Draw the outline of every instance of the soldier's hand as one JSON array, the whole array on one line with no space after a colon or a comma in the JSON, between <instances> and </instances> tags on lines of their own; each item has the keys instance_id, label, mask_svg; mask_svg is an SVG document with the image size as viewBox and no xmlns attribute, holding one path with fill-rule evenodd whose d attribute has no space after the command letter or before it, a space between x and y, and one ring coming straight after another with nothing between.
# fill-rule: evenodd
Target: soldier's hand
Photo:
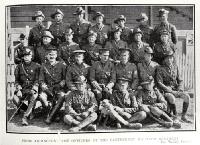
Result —
<instances>
[{"instance_id":1,"label":"soldier's hand","mask_svg":"<svg viewBox=\"0 0 200 145\"><path fill-rule=\"evenodd\" d=\"M100 91L102 91L102 89L96 81L93 81L92 84L94 87Z\"/></svg>"},{"instance_id":2,"label":"soldier's hand","mask_svg":"<svg viewBox=\"0 0 200 145\"><path fill-rule=\"evenodd\" d=\"M47 85L44 83L41 85L42 90L44 90L48 89Z\"/></svg>"},{"instance_id":3,"label":"soldier's hand","mask_svg":"<svg viewBox=\"0 0 200 145\"><path fill-rule=\"evenodd\" d=\"M116 110L118 112L123 112L123 109L117 106L114 106L114 110Z\"/></svg>"},{"instance_id":4,"label":"soldier's hand","mask_svg":"<svg viewBox=\"0 0 200 145\"><path fill-rule=\"evenodd\" d=\"M21 97L22 97L22 93L19 89L19 91L17 91L16 96Z\"/></svg>"},{"instance_id":5,"label":"soldier's hand","mask_svg":"<svg viewBox=\"0 0 200 145\"><path fill-rule=\"evenodd\" d=\"M107 83L106 89L107 87L110 91L114 85L114 83L110 83L108 85Z\"/></svg>"},{"instance_id":6,"label":"soldier's hand","mask_svg":"<svg viewBox=\"0 0 200 145\"><path fill-rule=\"evenodd\" d=\"M22 89L21 85L17 85L16 87L16 91L18 91Z\"/></svg>"},{"instance_id":7,"label":"soldier's hand","mask_svg":"<svg viewBox=\"0 0 200 145\"><path fill-rule=\"evenodd\" d=\"M172 92L172 88L171 87L167 87L166 90L167 92L171 93Z\"/></svg>"},{"instance_id":8,"label":"soldier's hand","mask_svg":"<svg viewBox=\"0 0 200 145\"><path fill-rule=\"evenodd\" d=\"M82 114L81 112L81 117L85 118L88 117L89 113L90 112L83 112Z\"/></svg>"},{"instance_id":9,"label":"soldier's hand","mask_svg":"<svg viewBox=\"0 0 200 145\"><path fill-rule=\"evenodd\" d=\"M143 111L147 112L148 114L150 111L149 106L147 105L142 105L141 107L140 105L140 110Z\"/></svg>"}]
</instances>

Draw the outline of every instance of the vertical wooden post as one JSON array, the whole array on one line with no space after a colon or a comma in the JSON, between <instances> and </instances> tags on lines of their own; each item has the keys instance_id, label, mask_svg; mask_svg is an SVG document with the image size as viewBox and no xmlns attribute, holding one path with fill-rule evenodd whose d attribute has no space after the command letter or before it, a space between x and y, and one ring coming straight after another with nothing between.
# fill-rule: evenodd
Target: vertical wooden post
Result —
<instances>
[{"instance_id":1,"label":"vertical wooden post","mask_svg":"<svg viewBox=\"0 0 200 145\"><path fill-rule=\"evenodd\" d=\"M88 6L85 6L85 19L88 20Z\"/></svg>"},{"instance_id":2,"label":"vertical wooden post","mask_svg":"<svg viewBox=\"0 0 200 145\"><path fill-rule=\"evenodd\" d=\"M152 28L153 26L153 7L151 6L149 6L149 24Z\"/></svg>"}]
</instances>

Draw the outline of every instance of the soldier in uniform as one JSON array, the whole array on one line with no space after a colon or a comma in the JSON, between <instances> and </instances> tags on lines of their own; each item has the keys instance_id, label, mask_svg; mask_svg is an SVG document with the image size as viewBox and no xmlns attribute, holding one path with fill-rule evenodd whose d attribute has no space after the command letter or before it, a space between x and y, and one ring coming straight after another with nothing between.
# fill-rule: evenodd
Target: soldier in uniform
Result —
<instances>
[{"instance_id":1,"label":"soldier in uniform","mask_svg":"<svg viewBox=\"0 0 200 145\"><path fill-rule=\"evenodd\" d=\"M77 89L74 83L76 79L80 77L85 78L88 80L89 68L90 66L85 63L84 62L84 55L85 51L83 50L76 50L74 51L73 52L73 56L74 54L75 61L72 65L68 66L67 70L66 79L66 83L69 90L72 91Z\"/></svg>"},{"instance_id":2,"label":"soldier in uniform","mask_svg":"<svg viewBox=\"0 0 200 145\"><path fill-rule=\"evenodd\" d=\"M29 46L33 46L34 48L35 49L40 46L42 45L42 35L44 30L46 29L42 22L43 22L43 21L45 17L43 13L41 12L43 11L36 11L34 17L33 15L32 20L36 21L36 26L33 27L30 31L28 39L28 44Z\"/></svg>"},{"instance_id":3,"label":"soldier in uniform","mask_svg":"<svg viewBox=\"0 0 200 145\"><path fill-rule=\"evenodd\" d=\"M165 113L167 110L167 102L163 96L156 87L155 89L154 86L154 79L152 78L150 79L145 80L140 84L142 87L142 89L138 91L137 98L138 103L140 110L141 110L147 113L146 117L149 117L161 125L165 127L169 128L173 126L180 129L181 125L178 121L174 121Z\"/></svg>"},{"instance_id":4,"label":"soldier in uniform","mask_svg":"<svg viewBox=\"0 0 200 145\"><path fill-rule=\"evenodd\" d=\"M89 78L92 85L94 89L93 90L94 94L95 93L98 104L104 99L109 99L111 94L112 94L112 89L115 83L116 76L115 74L114 65L109 59L109 50L104 48L99 51L100 55L100 61L95 62L92 66L90 70L90 76Z\"/></svg>"},{"instance_id":5,"label":"soldier in uniform","mask_svg":"<svg viewBox=\"0 0 200 145\"><path fill-rule=\"evenodd\" d=\"M75 22L73 22L70 26L72 29L74 33L74 35L73 40L81 46L79 47L81 47L86 44L87 40L87 35L89 31L89 27L91 26L91 23L88 21L84 19L85 9L84 11L82 7L77 7L76 12L72 14L76 16L76 18Z\"/></svg>"},{"instance_id":6,"label":"soldier in uniform","mask_svg":"<svg viewBox=\"0 0 200 145\"><path fill-rule=\"evenodd\" d=\"M96 12L95 16L93 18L94 21L96 21L96 24L90 27L89 31L92 31L97 33L97 38L96 43L101 45L103 48L108 38L108 35L110 31L110 28L106 25L103 24L104 16L105 15L100 12Z\"/></svg>"},{"instance_id":7,"label":"soldier in uniform","mask_svg":"<svg viewBox=\"0 0 200 145\"><path fill-rule=\"evenodd\" d=\"M89 32L88 35L88 44L85 45L81 48L86 51L85 58L86 65L87 64L91 66L97 61L99 61L99 51L102 47L100 46L102 45L96 44L97 33L93 32Z\"/></svg>"},{"instance_id":8,"label":"soldier in uniform","mask_svg":"<svg viewBox=\"0 0 200 145\"><path fill-rule=\"evenodd\" d=\"M119 28L117 28L112 31L112 35L110 36L113 36L111 40L112 41L107 41L105 47L106 48L110 50L110 55L111 59L112 59L117 62L119 62L120 53L119 49L122 48L127 48L128 46L127 42L126 42L122 40L121 39L120 37L122 33L122 30Z\"/></svg>"},{"instance_id":9,"label":"soldier in uniform","mask_svg":"<svg viewBox=\"0 0 200 145\"><path fill-rule=\"evenodd\" d=\"M169 39L169 32L166 30L162 30L160 33L161 42L156 43L154 47L154 51L153 60L160 64L162 63L164 58L166 57L168 52L172 51L175 52L177 48L176 47Z\"/></svg>"},{"instance_id":10,"label":"soldier in uniform","mask_svg":"<svg viewBox=\"0 0 200 145\"><path fill-rule=\"evenodd\" d=\"M141 28L136 28L133 30L134 42L131 43L129 47L131 50L131 59L130 61L136 64L142 62L142 61L144 58L144 50L146 46L148 46L150 45L142 41L142 38L143 34L141 30L139 29Z\"/></svg>"},{"instance_id":11,"label":"soldier in uniform","mask_svg":"<svg viewBox=\"0 0 200 145\"><path fill-rule=\"evenodd\" d=\"M46 59L46 52L50 49L55 48L55 46L51 45L51 42L54 37L53 36L49 31L44 31L42 37L43 41L43 45L39 47L38 46L35 52L35 57L34 61L40 64L45 63Z\"/></svg>"},{"instance_id":12,"label":"soldier in uniform","mask_svg":"<svg viewBox=\"0 0 200 145\"><path fill-rule=\"evenodd\" d=\"M79 77L74 83L77 89L78 90L74 90L68 94L65 98L66 98L66 103L65 108L66 114L64 117L64 122L71 127L69 130L69 131L73 132L77 132L84 128L88 129L86 130L95 131L96 129L96 125L92 123L97 119L97 113L95 112L97 109L97 103L94 95L90 90L86 89L86 80L81 77Z\"/></svg>"},{"instance_id":13,"label":"soldier in uniform","mask_svg":"<svg viewBox=\"0 0 200 145\"><path fill-rule=\"evenodd\" d=\"M168 22L168 13L170 12L164 9L160 9L159 11L159 15L158 16L161 23L157 26L154 29L152 35L152 39L154 42L155 43L160 42L160 31L162 31L164 29L168 31L169 33L169 37L170 41L171 41L175 44L176 44L178 39L177 38L176 31L176 27L172 24Z\"/></svg>"},{"instance_id":14,"label":"soldier in uniform","mask_svg":"<svg viewBox=\"0 0 200 145\"><path fill-rule=\"evenodd\" d=\"M130 55L130 49L128 48L121 48L120 51L120 63L116 64L115 68L116 74L116 79L124 77L125 78L130 80L129 83L129 89L132 90L137 90L139 80L138 78L138 74L137 67L134 63L130 63L129 61Z\"/></svg>"},{"instance_id":15,"label":"soldier in uniform","mask_svg":"<svg viewBox=\"0 0 200 145\"><path fill-rule=\"evenodd\" d=\"M177 118L177 114L175 102L175 98L182 98L183 100L183 104L181 120L188 123L191 123L191 121L187 119L186 115L189 105L190 100L190 96L186 93L184 92L183 87L183 80L181 79L178 67L174 61L173 51L170 51L165 58L162 66L158 68L156 77L158 84L159 88L164 92L164 95L169 104L170 109Z\"/></svg>"},{"instance_id":16,"label":"soldier in uniform","mask_svg":"<svg viewBox=\"0 0 200 145\"><path fill-rule=\"evenodd\" d=\"M52 15L51 13L51 18L54 19L55 19L55 23L52 24L49 28L49 30L54 37L54 38L51 43L53 45L57 47L62 43L65 42L65 32L67 27L68 26L64 24L63 21L64 14L63 13L60 9L56 9L56 10Z\"/></svg>"},{"instance_id":17,"label":"soldier in uniform","mask_svg":"<svg viewBox=\"0 0 200 145\"><path fill-rule=\"evenodd\" d=\"M14 60L15 64L20 64L22 61L24 49L26 48L25 45L25 41L26 37L25 39L26 36L22 33L21 32L19 39L20 39L20 43L18 44L14 50Z\"/></svg>"},{"instance_id":18,"label":"soldier in uniform","mask_svg":"<svg viewBox=\"0 0 200 145\"><path fill-rule=\"evenodd\" d=\"M45 121L45 123L49 124L52 122L53 118L57 112L61 107L64 101L64 91L65 83L66 71L66 67L63 63L56 60L57 56L57 51L54 46L52 48L48 50L46 54L47 60L44 64L43 62L41 69L39 79L41 91L40 89L39 99L41 100L42 105L45 109L49 109L49 106L53 108L50 110L48 115Z\"/></svg>"},{"instance_id":19,"label":"soldier in uniform","mask_svg":"<svg viewBox=\"0 0 200 145\"><path fill-rule=\"evenodd\" d=\"M144 51L145 52L144 56L144 60L140 63L139 62L137 66L138 68L138 74L140 82L142 82L146 80L150 77L155 79L156 75L156 71L159 65L159 64L153 61L152 60L153 55L153 51L151 47L147 46Z\"/></svg>"},{"instance_id":20,"label":"soldier in uniform","mask_svg":"<svg viewBox=\"0 0 200 145\"><path fill-rule=\"evenodd\" d=\"M73 41L73 37L74 33L72 29L71 28L67 28L69 29L66 29L65 34L66 42L62 43L59 47L60 55L61 58L66 64L68 66L74 62L74 61L73 54L72 56L73 51L81 49L79 48L79 44L78 44Z\"/></svg>"},{"instance_id":21,"label":"soldier in uniform","mask_svg":"<svg viewBox=\"0 0 200 145\"><path fill-rule=\"evenodd\" d=\"M102 101L101 106L102 113L103 113L110 116L110 120L112 123L117 125L117 128L121 128L121 125L131 129L138 129L142 128L142 124L137 122L139 122L143 120L146 116L146 115L144 111L139 111L138 104L135 96L134 93L128 91L128 85L130 80L125 78L118 78L117 83L118 87L117 88L119 89L114 90L112 95L110 99L110 103L106 99ZM112 121L113 119L114 121L114 122Z\"/></svg>"},{"instance_id":22,"label":"soldier in uniform","mask_svg":"<svg viewBox=\"0 0 200 145\"><path fill-rule=\"evenodd\" d=\"M132 32L131 29L125 26L126 21L126 17L123 15L119 15L117 19L114 20L114 23L117 24L118 27L122 30L121 35L121 39L129 44L131 43L131 36Z\"/></svg>"},{"instance_id":23,"label":"soldier in uniform","mask_svg":"<svg viewBox=\"0 0 200 145\"><path fill-rule=\"evenodd\" d=\"M150 46L152 46L152 42L151 37L153 30L154 29L147 24L148 20L148 15L147 17L146 13L141 13L140 15L136 20L139 24L138 28L140 28L140 30L141 30L143 34L142 41L146 43L150 44Z\"/></svg>"},{"instance_id":24,"label":"soldier in uniform","mask_svg":"<svg viewBox=\"0 0 200 145\"><path fill-rule=\"evenodd\" d=\"M23 61L19 64L17 66L15 70L15 83L16 89L15 94L13 98L13 101L16 106L19 107L27 108L27 109L24 114L22 120L22 125L28 125L28 118L32 112L32 111L34 108L38 94L38 86L39 86L38 82L40 67L40 65L35 63L31 61L32 57L32 53L31 49L27 48L25 48L23 52ZM25 104L20 105L24 100L28 100L29 101L28 108L25 106L23 105Z\"/></svg>"}]
</instances>

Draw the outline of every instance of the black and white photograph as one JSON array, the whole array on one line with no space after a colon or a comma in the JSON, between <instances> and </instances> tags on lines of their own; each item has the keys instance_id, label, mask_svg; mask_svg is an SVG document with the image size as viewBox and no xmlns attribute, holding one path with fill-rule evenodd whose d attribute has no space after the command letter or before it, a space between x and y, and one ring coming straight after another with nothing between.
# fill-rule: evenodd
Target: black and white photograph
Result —
<instances>
[{"instance_id":1,"label":"black and white photograph","mask_svg":"<svg viewBox=\"0 0 200 145\"><path fill-rule=\"evenodd\" d=\"M125 4L121 5L113 4L75 4L22 4L20 5L9 5L5 6L6 15L5 18L5 48L6 104L6 132L13 134L23 133L26 134L55 134L59 132L63 134L97 133L168 132L196 131L195 51L195 4L186 4L167 4L163 5L159 4Z\"/></svg>"}]
</instances>

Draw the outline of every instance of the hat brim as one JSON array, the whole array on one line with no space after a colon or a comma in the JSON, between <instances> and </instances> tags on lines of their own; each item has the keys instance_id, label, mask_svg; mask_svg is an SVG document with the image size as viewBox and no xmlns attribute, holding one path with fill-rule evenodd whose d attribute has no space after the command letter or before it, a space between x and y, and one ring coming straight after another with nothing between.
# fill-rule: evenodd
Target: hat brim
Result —
<instances>
[{"instance_id":1,"label":"hat brim","mask_svg":"<svg viewBox=\"0 0 200 145\"><path fill-rule=\"evenodd\" d=\"M61 13L57 12L52 14L51 13L51 18L54 19L56 18L54 17L58 14L62 14L60 15L65 16Z\"/></svg>"},{"instance_id":2,"label":"hat brim","mask_svg":"<svg viewBox=\"0 0 200 145\"><path fill-rule=\"evenodd\" d=\"M113 21L115 22L113 23L117 24L119 24L117 23L121 20L124 20L126 23L126 19L124 18L119 18Z\"/></svg>"},{"instance_id":3,"label":"hat brim","mask_svg":"<svg viewBox=\"0 0 200 145\"><path fill-rule=\"evenodd\" d=\"M73 13L73 15L76 15L85 14L85 10L81 10L81 11Z\"/></svg>"},{"instance_id":4,"label":"hat brim","mask_svg":"<svg viewBox=\"0 0 200 145\"><path fill-rule=\"evenodd\" d=\"M87 51L81 50L76 50L72 52L74 53L72 54L81 53L85 53Z\"/></svg>"},{"instance_id":5,"label":"hat brim","mask_svg":"<svg viewBox=\"0 0 200 145\"><path fill-rule=\"evenodd\" d=\"M43 35L42 38L44 37L48 37L52 39L54 39L54 37L51 37L47 35Z\"/></svg>"},{"instance_id":6,"label":"hat brim","mask_svg":"<svg viewBox=\"0 0 200 145\"><path fill-rule=\"evenodd\" d=\"M135 20L138 22L145 21L148 21L148 19L143 18L139 18Z\"/></svg>"},{"instance_id":7,"label":"hat brim","mask_svg":"<svg viewBox=\"0 0 200 145\"><path fill-rule=\"evenodd\" d=\"M93 20L96 20L97 17L102 16L104 19L104 15L97 15L93 17Z\"/></svg>"},{"instance_id":8,"label":"hat brim","mask_svg":"<svg viewBox=\"0 0 200 145\"><path fill-rule=\"evenodd\" d=\"M32 16L32 20L36 20L37 17L43 17L45 20L45 16L43 15L39 15L37 16Z\"/></svg>"}]
</instances>

